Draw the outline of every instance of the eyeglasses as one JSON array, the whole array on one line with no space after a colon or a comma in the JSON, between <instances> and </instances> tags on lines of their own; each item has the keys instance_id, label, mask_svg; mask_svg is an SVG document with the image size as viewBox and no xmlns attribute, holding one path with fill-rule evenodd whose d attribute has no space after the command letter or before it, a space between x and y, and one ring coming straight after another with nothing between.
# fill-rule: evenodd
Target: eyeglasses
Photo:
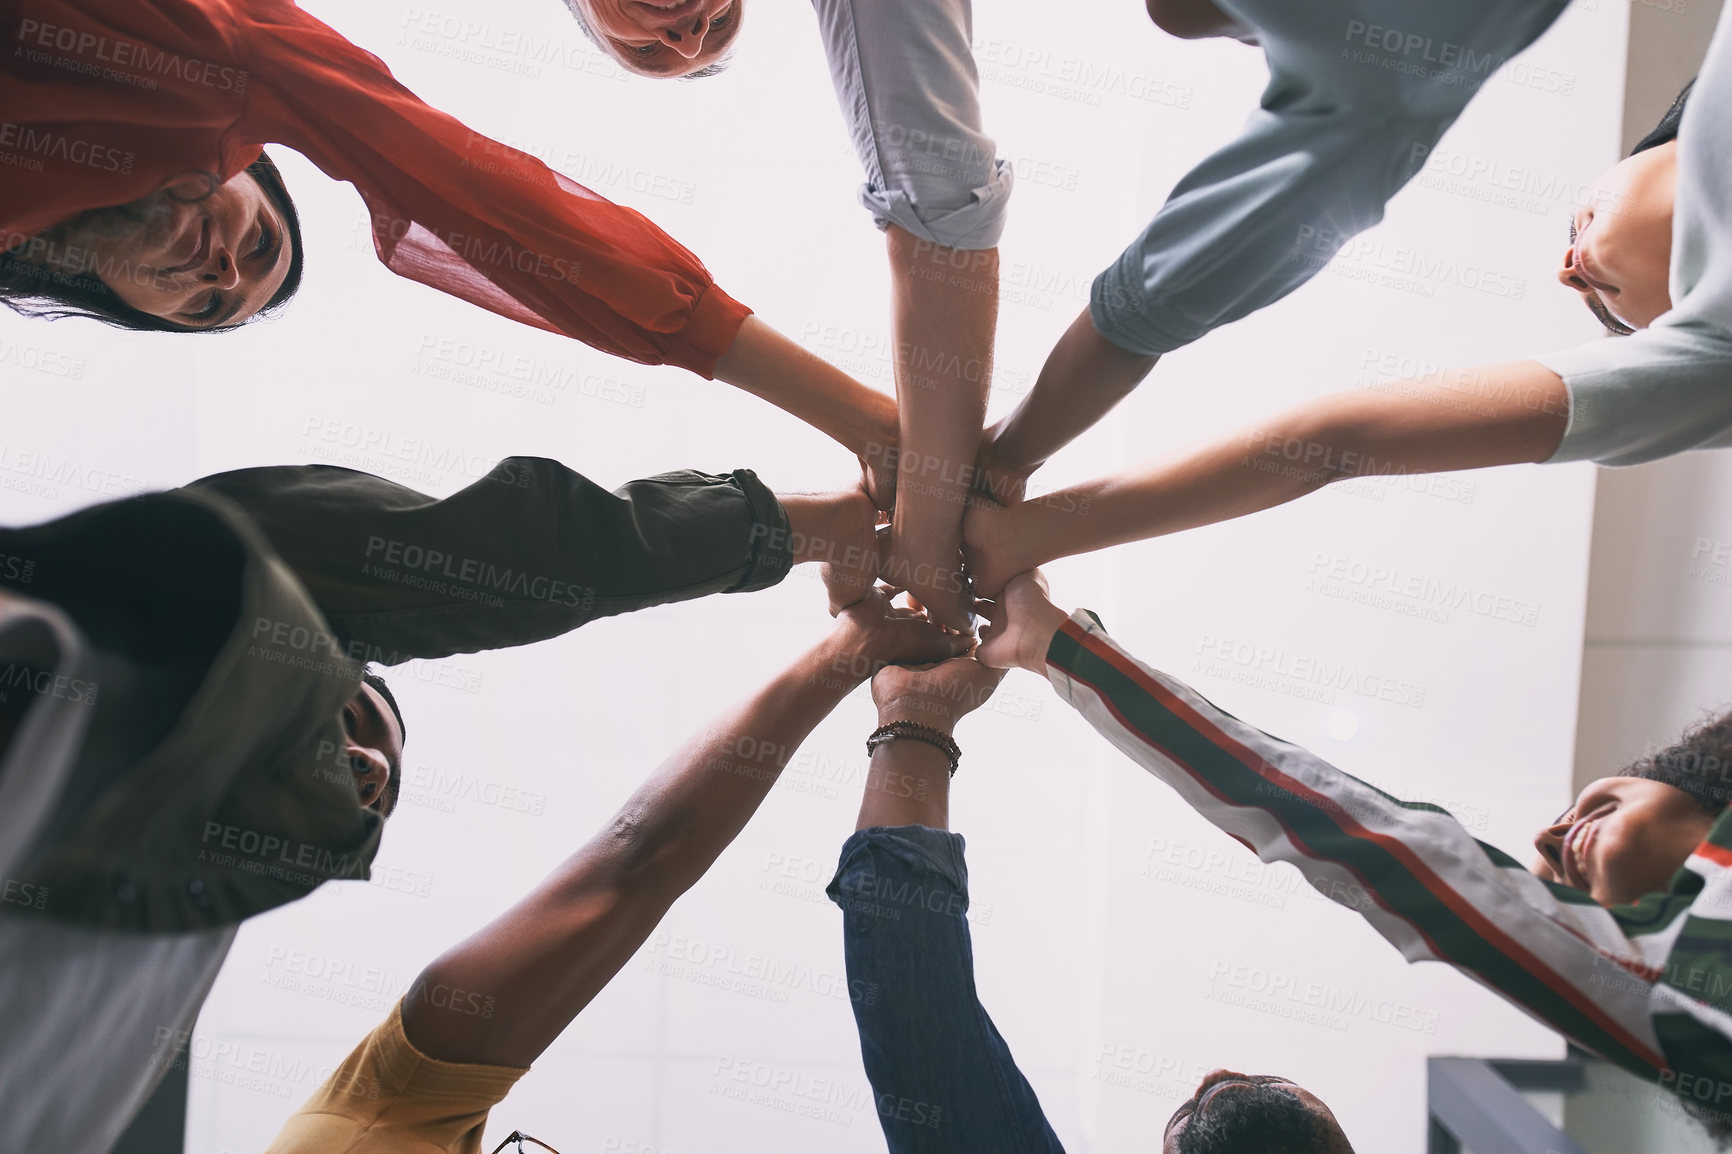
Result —
<instances>
[{"instance_id":1,"label":"eyeglasses","mask_svg":"<svg viewBox=\"0 0 1732 1154\"><path fill-rule=\"evenodd\" d=\"M499 1154L512 1144L516 1144L516 1154L529 1154L523 1143L530 1143L534 1149L548 1152L548 1154L560 1154L553 1148L533 1137L526 1135L519 1131L513 1131L491 1154Z\"/></svg>"}]
</instances>

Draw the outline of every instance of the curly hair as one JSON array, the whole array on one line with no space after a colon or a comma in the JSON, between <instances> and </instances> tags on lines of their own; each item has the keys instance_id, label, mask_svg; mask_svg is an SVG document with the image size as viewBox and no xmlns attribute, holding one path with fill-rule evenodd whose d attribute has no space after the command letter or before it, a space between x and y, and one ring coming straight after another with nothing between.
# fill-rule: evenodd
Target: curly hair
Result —
<instances>
[{"instance_id":1,"label":"curly hair","mask_svg":"<svg viewBox=\"0 0 1732 1154\"><path fill-rule=\"evenodd\" d=\"M1289 1088L1277 1085L1253 1085L1212 1100L1205 1115L1193 1118L1178 1135L1175 1144L1179 1154L1330 1154L1331 1128Z\"/></svg>"},{"instance_id":2,"label":"curly hair","mask_svg":"<svg viewBox=\"0 0 1732 1154\"><path fill-rule=\"evenodd\" d=\"M1714 815L1721 813L1732 799L1732 710L1686 731L1678 741L1641 759L1622 770L1617 776L1640 778L1666 784L1687 793L1705 812Z\"/></svg>"}]
</instances>

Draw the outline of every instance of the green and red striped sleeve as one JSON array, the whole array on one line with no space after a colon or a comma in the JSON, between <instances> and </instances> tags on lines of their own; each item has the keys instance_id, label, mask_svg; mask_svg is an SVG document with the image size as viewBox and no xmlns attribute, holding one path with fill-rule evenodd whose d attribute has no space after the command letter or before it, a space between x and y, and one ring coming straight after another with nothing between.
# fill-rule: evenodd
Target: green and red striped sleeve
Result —
<instances>
[{"instance_id":1,"label":"green and red striped sleeve","mask_svg":"<svg viewBox=\"0 0 1732 1154\"><path fill-rule=\"evenodd\" d=\"M1401 801L1341 771L1315 755L1233 718L1179 681L1140 663L1114 642L1094 615L1079 611L1056 633L1047 654L1049 680L1119 750L1174 789L1203 816L1265 860L1292 863L1315 889L1361 915L1410 961L1435 960L1452 965L1573 1041L1623 1067L1693 1098L1724 1096L1723 1107L1732 1109L1732 867L1732 817L1723 818L1665 892L1610 911L1578 891L1539 880L1508 855L1475 839L1451 815L1435 806Z\"/></svg>"}]
</instances>

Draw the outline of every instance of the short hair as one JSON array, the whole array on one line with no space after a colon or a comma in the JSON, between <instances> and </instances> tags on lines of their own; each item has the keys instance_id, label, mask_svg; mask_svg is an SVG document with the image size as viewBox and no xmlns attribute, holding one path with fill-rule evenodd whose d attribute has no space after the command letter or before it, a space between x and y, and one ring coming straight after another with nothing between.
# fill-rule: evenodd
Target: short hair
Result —
<instances>
[{"instance_id":1,"label":"short hair","mask_svg":"<svg viewBox=\"0 0 1732 1154\"><path fill-rule=\"evenodd\" d=\"M1206 1111L1200 1116L1193 1114L1179 1134L1175 1144L1179 1154L1330 1154L1331 1134L1324 1120L1286 1085L1254 1084L1211 1098Z\"/></svg>"},{"instance_id":2,"label":"short hair","mask_svg":"<svg viewBox=\"0 0 1732 1154\"><path fill-rule=\"evenodd\" d=\"M362 674L362 682L376 691L390 709L398 724L401 739L406 745L406 723L400 707L387 683L379 674L368 668ZM395 809L401 786L401 758L390 764L390 771L385 788L385 794L381 808L386 817Z\"/></svg>"},{"instance_id":3,"label":"short hair","mask_svg":"<svg viewBox=\"0 0 1732 1154\"><path fill-rule=\"evenodd\" d=\"M1677 742L1630 765L1617 775L1660 782L1686 792L1707 814L1716 815L1725 810L1732 797L1732 711L1687 730Z\"/></svg>"},{"instance_id":4,"label":"short hair","mask_svg":"<svg viewBox=\"0 0 1732 1154\"><path fill-rule=\"evenodd\" d=\"M64 273L26 260L11 252L0 252L0 301L24 316L51 319L82 317L130 331L184 333L226 332L275 313L299 292L304 272L305 251L298 213L279 171L266 153L261 152L260 157L244 169L260 186L282 215L291 249L289 268L279 289L254 316L243 322L210 328L182 325L132 307L93 272ZM213 190L219 182L214 174L207 174Z\"/></svg>"},{"instance_id":5,"label":"short hair","mask_svg":"<svg viewBox=\"0 0 1732 1154\"><path fill-rule=\"evenodd\" d=\"M597 33L581 10L577 0L565 0L566 6L583 33L596 47L612 59L614 54L609 52L602 37ZM731 51L721 58L702 68L679 77L682 80L695 80L716 76L726 71L732 61Z\"/></svg>"}]
</instances>

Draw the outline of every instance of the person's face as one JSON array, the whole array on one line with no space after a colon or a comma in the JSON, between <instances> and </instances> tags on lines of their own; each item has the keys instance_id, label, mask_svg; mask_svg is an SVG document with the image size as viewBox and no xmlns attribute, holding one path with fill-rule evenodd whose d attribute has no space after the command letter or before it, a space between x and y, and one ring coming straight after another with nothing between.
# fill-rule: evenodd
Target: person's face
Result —
<instances>
[{"instance_id":1,"label":"person's face","mask_svg":"<svg viewBox=\"0 0 1732 1154\"><path fill-rule=\"evenodd\" d=\"M345 737L344 750L363 806L388 818L397 801L403 745L402 732L393 712L380 694L364 683L343 710L342 721Z\"/></svg>"},{"instance_id":2,"label":"person's face","mask_svg":"<svg viewBox=\"0 0 1732 1154\"><path fill-rule=\"evenodd\" d=\"M1261 1075L1245 1075L1237 1072L1220 1069L1205 1076L1191 1097L1179 1106L1168 1122L1163 1135L1162 1154L1177 1154L1179 1141L1186 1129L1197 1119L1205 1117L1213 1104L1224 1100L1224 1096L1257 1093L1261 1087L1276 1087L1295 1095L1310 1112L1324 1122L1330 1131L1330 1150L1351 1154L1351 1146L1333 1114L1323 1102L1310 1092L1282 1077Z\"/></svg>"},{"instance_id":3,"label":"person's face","mask_svg":"<svg viewBox=\"0 0 1732 1154\"><path fill-rule=\"evenodd\" d=\"M1709 831L1716 820L1683 791L1663 783L1630 777L1607 777L1591 783L1581 792L1574 806L1537 834L1534 844L1539 856L1534 869L1539 876L1588 893L1605 906L1630 904L1646 894L1665 889L1672 876Z\"/></svg>"},{"instance_id":4,"label":"person's face","mask_svg":"<svg viewBox=\"0 0 1732 1154\"><path fill-rule=\"evenodd\" d=\"M196 177L173 183L137 228L121 235L106 234L84 242L100 256L95 269L107 285L130 307L191 329L215 328L245 322L267 304L286 279L293 254L286 223L271 198L250 174L242 172L201 198L194 199L204 187Z\"/></svg>"},{"instance_id":5,"label":"person's face","mask_svg":"<svg viewBox=\"0 0 1732 1154\"><path fill-rule=\"evenodd\" d=\"M641 75L660 78L680 78L715 63L733 43L741 24L745 0L577 0L571 1L582 9L595 35L625 69Z\"/></svg>"},{"instance_id":6,"label":"person's face","mask_svg":"<svg viewBox=\"0 0 1732 1154\"><path fill-rule=\"evenodd\" d=\"M1676 141L1637 153L1607 172L1588 192L1571 221L1571 242L1558 273L1559 282L1579 293L1603 325L1609 317L1625 330L1643 329L1672 307L1669 284L1676 168Z\"/></svg>"}]
</instances>

